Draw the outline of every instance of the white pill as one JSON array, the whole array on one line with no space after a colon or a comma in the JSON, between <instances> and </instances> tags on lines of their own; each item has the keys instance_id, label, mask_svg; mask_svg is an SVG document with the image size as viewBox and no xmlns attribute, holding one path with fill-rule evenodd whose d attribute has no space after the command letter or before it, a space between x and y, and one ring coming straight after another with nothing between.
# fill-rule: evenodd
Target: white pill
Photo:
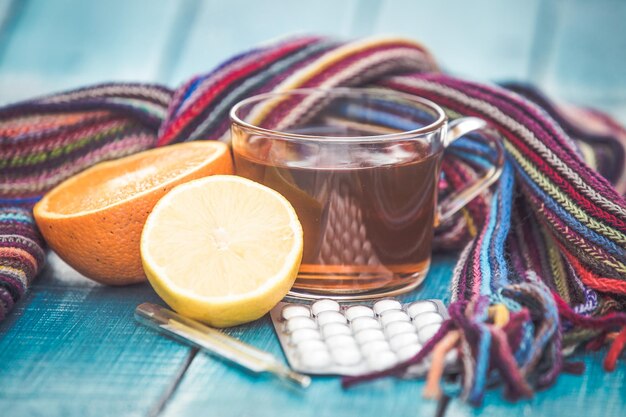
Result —
<instances>
[{"instance_id":1,"label":"white pill","mask_svg":"<svg viewBox=\"0 0 626 417\"><path fill-rule=\"evenodd\" d=\"M362 345L361 350L366 357L369 357L382 351L389 351L390 349L389 343L385 340L374 340L369 342Z\"/></svg>"},{"instance_id":2,"label":"white pill","mask_svg":"<svg viewBox=\"0 0 626 417\"><path fill-rule=\"evenodd\" d=\"M348 320L351 321L359 317L374 317L375 313L371 308L362 305L359 305L348 308L345 312L345 315Z\"/></svg>"},{"instance_id":3,"label":"white pill","mask_svg":"<svg viewBox=\"0 0 626 417\"><path fill-rule=\"evenodd\" d=\"M341 323L330 323L325 325L321 328L321 332L324 337L327 338L337 335L351 335L351 331L349 327L345 324Z\"/></svg>"},{"instance_id":4,"label":"white pill","mask_svg":"<svg viewBox=\"0 0 626 417\"><path fill-rule=\"evenodd\" d=\"M456 349L452 349L454 350L451 350L446 354L445 359L446 364L455 364L458 360L458 352Z\"/></svg>"},{"instance_id":5,"label":"white pill","mask_svg":"<svg viewBox=\"0 0 626 417\"><path fill-rule=\"evenodd\" d=\"M413 345L408 345L403 347L396 351L397 356L400 361L405 361L415 356L422 348L422 346L418 344L411 344Z\"/></svg>"},{"instance_id":6,"label":"white pill","mask_svg":"<svg viewBox=\"0 0 626 417\"><path fill-rule=\"evenodd\" d=\"M308 307L301 305L295 305L291 304L293 305L288 305L283 308L281 312L282 318L285 320L289 320L295 317L310 317L311 313Z\"/></svg>"},{"instance_id":7,"label":"white pill","mask_svg":"<svg viewBox=\"0 0 626 417\"><path fill-rule=\"evenodd\" d=\"M379 315L388 310L401 310L402 306L399 301L390 299L386 299L378 301L374 304L373 309L375 313Z\"/></svg>"},{"instance_id":8,"label":"white pill","mask_svg":"<svg viewBox=\"0 0 626 417\"><path fill-rule=\"evenodd\" d=\"M308 340L304 340L297 344L297 349L301 354L304 352L314 350L327 350L327 347L324 342L318 339L310 339Z\"/></svg>"},{"instance_id":9,"label":"white pill","mask_svg":"<svg viewBox=\"0 0 626 417\"><path fill-rule=\"evenodd\" d=\"M326 339L326 343L329 348L332 349L348 348L357 347L357 343L352 336L339 334L339 335L332 336Z\"/></svg>"},{"instance_id":10,"label":"white pill","mask_svg":"<svg viewBox=\"0 0 626 417\"><path fill-rule=\"evenodd\" d=\"M385 326L391 323L400 321L407 322L411 321L410 317L402 310L388 310L383 312L380 318L382 325Z\"/></svg>"},{"instance_id":11,"label":"white pill","mask_svg":"<svg viewBox=\"0 0 626 417\"><path fill-rule=\"evenodd\" d=\"M427 326L433 324L440 324L444 321L442 317L439 313L427 312L429 313L424 313L417 316L413 319L413 323L418 330L422 327Z\"/></svg>"},{"instance_id":12,"label":"white pill","mask_svg":"<svg viewBox=\"0 0 626 417\"><path fill-rule=\"evenodd\" d=\"M365 329L378 329L381 327L379 322L375 319L370 317L360 317L353 320L350 325L355 333Z\"/></svg>"},{"instance_id":13,"label":"white pill","mask_svg":"<svg viewBox=\"0 0 626 417\"><path fill-rule=\"evenodd\" d=\"M419 344L418 336L414 333L403 333L395 336L390 339L389 343L393 351L397 351L409 345L415 345Z\"/></svg>"},{"instance_id":14,"label":"white pill","mask_svg":"<svg viewBox=\"0 0 626 417\"><path fill-rule=\"evenodd\" d=\"M394 337L400 334L413 334L417 331L410 322L405 322L399 321L401 322L395 322L391 323L385 327L384 331L388 338Z\"/></svg>"},{"instance_id":15,"label":"white pill","mask_svg":"<svg viewBox=\"0 0 626 417\"><path fill-rule=\"evenodd\" d=\"M419 340L421 344L426 344L437 332L441 326L440 324L434 323L436 324L432 324L422 327L418 330L418 334Z\"/></svg>"},{"instance_id":16,"label":"white pill","mask_svg":"<svg viewBox=\"0 0 626 417\"><path fill-rule=\"evenodd\" d=\"M320 332L316 329L299 329L292 332L290 336L290 342L295 345L297 345L302 342L306 340L321 340L321 336Z\"/></svg>"},{"instance_id":17,"label":"white pill","mask_svg":"<svg viewBox=\"0 0 626 417\"><path fill-rule=\"evenodd\" d=\"M334 311L321 311L317 316L317 321L320 326L324 326L331 323L340 323L344 324L347 323L347 319L341 313Z\"/></svg>"},{"instance_id":18,"label":"white pill","mask_svg":"<svg viewBox=\"0 0 626 417\"><path fill-rule=\"evenodd\" d=\"M362 345L375 340L385 340L385 336L383 332L379 329L375 329L365 329L360 331L354 335L354 337L358 343Z\"/></svg>"},{"instance_id":19,"label":"white pill","mask_svg":"<svg viewBox=\"0 0 626 417\"><path fill-rule=\"evenodd\" d=\"M409 315L413 318L423 313L430 312L437 312L437 308L436 304L431 301L425 300L427 301L419 301L411 303L406 309Z\"/></svg>"},{"instance_id":20,"label":"white pill","mask_svg":"<svg viewBox=\"0 0 626 417\"><path fill-rule=\"evenodd\" d=\"M308 351L300 357L301 362L306 366L312 368L316 369L320 368L324 368L330 365L332 361L332 359L329 352L325 350L315 350L311 351Z\"/></svg>"},{"instance_id":21,"label":"white pill","mask_svg":"<svg viewBox=\"0 0 626 417\"><path fill-rule=\"evenodd\" d=\"M306 317L295 317L285 322L285 328L287 332L292 332L301 329L316 329L317 325L313 319Z\"/></svg>"},{"instance_id":22,"label":"white pill","mask_svg":"<svg viewBox=\"0 0 626 417\"><path fill-rule=\"evenodd\" d=\"M312 314L316 316L323 311L334 311L338 312L340 310L340 306L336 301L328 299L325 299L315 302L311 307Z\"/></svg>"},{"instance_id":23,"label":"white pill","mask_svg":"<svg viewBox=\"0 0 626 417\"><path fill-rule=\"evenodd\" d=\"M389 351L382 351L377 354L369 357L367 361L370 367L375 370L382 370L390 368L394 366L398 361L396 356L393 352Z\"/></svg>"},{"instance_id":24,"label":"white pill","mask_svg":"<svg viewBox=\"0 0 626 417\"><path fill-rule=\"evenodd\" d=\"M331 351L331 355L337 365L350 366L358 364L362 360L362 356L358 349L354 348L339 348Z\"/></svg>"}]
</instances>

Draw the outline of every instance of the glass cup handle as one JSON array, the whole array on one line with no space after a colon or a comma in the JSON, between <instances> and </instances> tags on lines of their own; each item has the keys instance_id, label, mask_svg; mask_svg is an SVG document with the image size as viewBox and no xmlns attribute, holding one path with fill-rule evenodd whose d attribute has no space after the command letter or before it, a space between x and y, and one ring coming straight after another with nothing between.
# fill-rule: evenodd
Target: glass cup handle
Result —
<instances>
[{"instance_id":1,"label":"glass cup handle","mask_svg":"<svg viewBox=\"0 0 626 417\"><path fill-rule=\"evenodd\" d=\"M437 225L449 219L457 212L491 185L498 179L501 173L504 162L504 149L502 144L498 137L487 130L488 126L487 122L481 119L473 117L467 117L454 120L449 123L447 135L443 145L446 148L457 139L473 131L485 131L485 136L493 141L496 152L495 164L480 177L462 189L445 198L439 203L438 208Z\"/></svg>"}]
</instances>

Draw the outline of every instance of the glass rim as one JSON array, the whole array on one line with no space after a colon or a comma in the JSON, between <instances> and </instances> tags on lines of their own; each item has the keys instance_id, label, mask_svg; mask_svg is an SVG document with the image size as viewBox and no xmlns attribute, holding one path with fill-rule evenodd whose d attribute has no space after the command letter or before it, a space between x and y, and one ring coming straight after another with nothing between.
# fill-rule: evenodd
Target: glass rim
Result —
<instances>
[{"instance_id":1,"label":"glass rim","mask_svg":"<svg viewBox=\"0 0 626 417\"><path fill-rule=\"evenodd\" d=\"M238 102L230 109L229 116L232 123L255 133L277 138L301 141L345 143L366 142L389 142L412 139L416 136L435 132L444 126L447 121L447 116L441 107L432 101L422 97L380 88L359 88L342 87L338 88L303 88L284 91L263 93L249 97ZM416 129L377 135L343 136L321 135L307 135L264 128L247 122L241 119L237 113L241 108L247 105L282 96L301 94L309 95L316 94L342 94L346 95L357 94L367 94L383 96L393 95L412 102L418 103L435 111L437 118L432 123Z\"/></svg>"}]
</instances>

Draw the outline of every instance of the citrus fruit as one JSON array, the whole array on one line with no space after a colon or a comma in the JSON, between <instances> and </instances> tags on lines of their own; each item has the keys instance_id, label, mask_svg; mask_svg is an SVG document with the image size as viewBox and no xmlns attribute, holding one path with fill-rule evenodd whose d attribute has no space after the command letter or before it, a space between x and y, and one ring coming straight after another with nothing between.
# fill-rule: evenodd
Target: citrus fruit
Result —
<instances>
[{"instance_id":1,"label":"citrus fruit","mask_svg":"<svg viewBox=\"0 0 626 417\"><path fill-rule=\"evenodd\" d=\"M292 206L281 194L265 186L241 177L218 175L179 185L161 199L148 217L141 237L141 252L144 268L149 281L160 297L177 312L216 327L227 327L255 320L265 314L283 298L294 283L302 257L303 243L302 227Z\"/></svg>"},{"instance_id":2,"label":"citrus fruit","mask_svg":"<svg viewBox=\"0 0 626 417\"><path fill-rule=\"evenodd\" d=\"M140 253L140 237L146 218L158 200L176 185L208 175L232 173L232 163L228 146L222 143L213 141L199 141L174 145L150 150L119 159L98 164L61 183L42 198L34 207L34 216L40 230L49 246L66 262L80 273L98 282L114 285L130 284L145 280Z\"/></svg>"}]
</instances>

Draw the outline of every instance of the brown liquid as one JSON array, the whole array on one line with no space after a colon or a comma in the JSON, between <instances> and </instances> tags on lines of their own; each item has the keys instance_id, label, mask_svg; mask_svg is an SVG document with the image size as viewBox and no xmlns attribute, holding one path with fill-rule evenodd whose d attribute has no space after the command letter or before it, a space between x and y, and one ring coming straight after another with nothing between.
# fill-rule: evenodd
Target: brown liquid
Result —
<instances>
[{"instance_id":1,"label":"brown liquid","mask_svg":"<svg viewBox=\"0 0 626 417\"><path fill-rule=\"evenodd\" d=\"M436 202L436 187L441 157L440 153L396 165L334 169L330 168L276 166L235 152L236 174L269 186L284 195L294 206L304 230L304 254L297 280L293 288L296 292L312 294L356 294L372 292L381 293L401 288L411 288L420 283L429 268Z\"/></svg>"}]
</instances>

